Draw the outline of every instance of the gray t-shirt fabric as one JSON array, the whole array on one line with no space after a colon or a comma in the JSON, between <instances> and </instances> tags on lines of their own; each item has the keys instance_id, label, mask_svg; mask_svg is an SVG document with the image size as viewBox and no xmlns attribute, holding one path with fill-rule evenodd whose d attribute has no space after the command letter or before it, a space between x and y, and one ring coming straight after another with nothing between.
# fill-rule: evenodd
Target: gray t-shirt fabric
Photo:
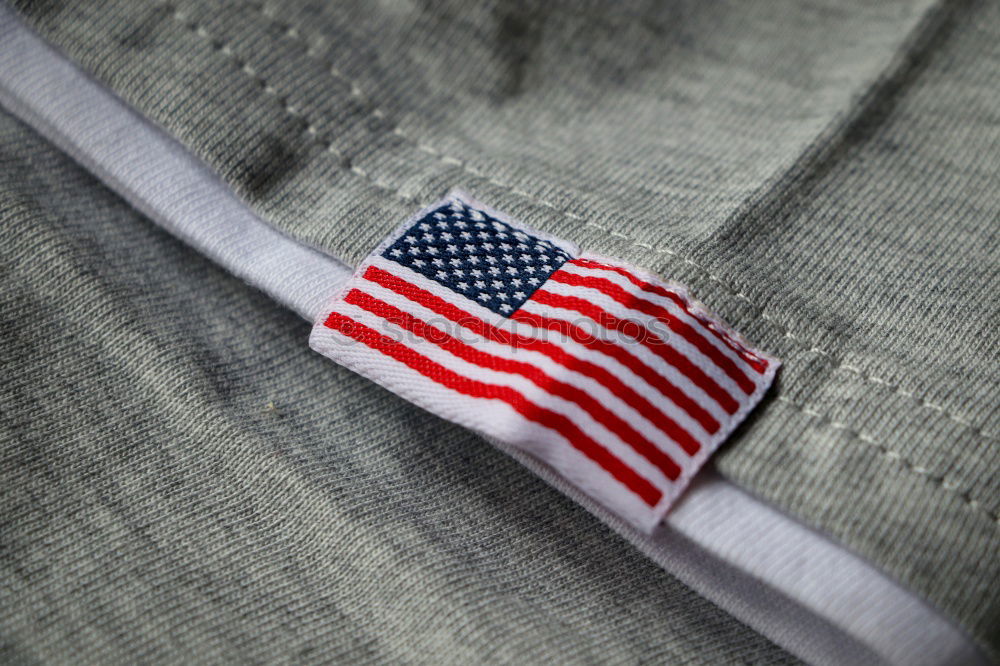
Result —
<instances>
[{"instance_id":1,"label":"gray t-shirt fabric","mask_svg":"<svg viewBox=\"0 0 1000 666\"><path fill-rule=\"evenodd\" d=\"M158 229L21 123L0 111L0 289L4 360L0 430L0 636L0 661L15 663L430 662L795 663L795 659L692 592L584 511L480 438L433 417L317 355L302 342L310 326Z\"/></svg>"},{"instance_id":2,"label":"gray t-shirt fabric","mask_svg":"<svg viewBox=\"0 0 1000 666\"><path fill-rule=\"evenodd\" d=\"M429 7L359 3L141 3L18 3L26 19L73 58L208 162L265 218L291 236L353 264L413 210L458 185L526 223L680 281L756 343L785 360L779 383L769 400L717 458L721 473L855 549L956 619L996 656L1000 651L1000 523L997 309L1000 280L998 253L1000 11L995 3L745 3L435 4Z\"/></svg>"}]
</instances>

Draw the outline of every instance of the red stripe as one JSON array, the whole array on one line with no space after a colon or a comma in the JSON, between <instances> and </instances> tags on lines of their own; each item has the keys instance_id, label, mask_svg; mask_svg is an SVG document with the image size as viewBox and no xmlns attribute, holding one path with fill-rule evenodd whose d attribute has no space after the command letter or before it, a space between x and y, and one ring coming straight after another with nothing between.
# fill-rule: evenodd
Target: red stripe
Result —
<instances>
[{"instance_id":1,"label":"red stripe","mask_svg":"<svg viewBox=\"0 0 1000 666\"><path fill-rule=\"evenodd\" d=\"M660 491L598 443L586 435L571 421L562 415L534 404L517 391L508 387L489 384L464 377L384 335L337 312L332 312L325 322L325 326L350 337L383 354L400 362L433 381L459 393L476 398L500 400L510 405L525 418L551 429L560 434L575 448L599 465L621 483L637 495L649 506L655 506L663 496Z\"/></svg>"},{"instance_id":2,"label":"red stripe","mask_svg":"<svg viewBox=\"0 0 1000 666\"><path fill-rule=\"evenodd\" d=\"M357 289L352 289L345 298L345 302L359 307L437 345L457 357L475 365L501 372L521 375L549 393L576 403L625 443L662 471L665 476L673 482L679 477L681 470L672 459L619 417L588 394L575 386L553 379L535 366L528 363L495 356L472 347L400 309Z\"/></svg>"},{"instance_id":3,"label":"red stripe","mask_svg":"<svg viewBox=\"0 0 1000 666\"><path fill-rule=\"evenodd\" d=\"M520 309L511 314L511 318L536 327L556 331L589 349L603 353L615 359L653 387L696 420L710 435L718 431L720 424L708 411L661 375L623 348L615 343L597 338L570 322L546 317ZM667 430L673 421L658 411L654 417L648 417L662 429ZM696 442L693 450L684 449L690 454L696 453L698 444ZM667 421L663 423L656 422L658 418Z\"/></svg>"},{"instance_id":4,"label":"red stripe","mask_svg":"<svg viewBox=\"0 0 1000 666\"><path fill-rule=\"evenodd\" d=\"M727 413L732 414L738 410L739 406L735 399L689 359L678 351L647 331L648 334L636 339L653 352L675 367L719 404ZM576 311L588 317L606 328L630 335L635 323L620 319L614 316L588 301L581 298L556 294L540 289L528 299L546 305Z\"/></svg>"},{"instance_id":5,"label":"red stripe","mask_svg":"<svg viewBox=\"0 0 1000 666\"><path fill-rule=\"evenodd\" d=\"M684 309L686 313L695 318L719 340L734 352L754 370L759 374L763 374L769 365L767 361L755 355L729 336L718 330L713 322L705 321L704 317L698 312L693 310L688 302L679 295L656 284L647 282L621 267L586 259L575 259L567 262L585 268L610 271L621 275L638 287L645 291L670 299Z\"/></svg>"},{"instance_id":6,"label":"red stripe","mask_svg":"<svg viewBox=\"0 0 1000 666\"><path fill-rule=\"evenodd\" d=\"M748 395L754 392L756 385L738 366L689 325L678 319L665 309L628 292L617 284L606 279L579 275L560 270L549 276L551 280L572 286L591 288L603 293L630 309L636 310L655 317L694 346L728 375Z\"/></svg>"},{"instance_id":7,"label":"red stripe","mask_svg":"<svg viewBox=\"0 0 1000 666\"><path fill-rule=\"evenodd\" d=\"M459 324L484 338L516 348L523 348L543 353L562 365L600 383L618 397L655 423L672 439L689 452L697 451L700 447L697 441L678 424L664 415L647 400L605 369L593 363L574 357L555 344L502 330L472 316L445 300L384 270L371 266L366 270L364 278L402 295L411 300Z\"/></svg>"}]
</instances>

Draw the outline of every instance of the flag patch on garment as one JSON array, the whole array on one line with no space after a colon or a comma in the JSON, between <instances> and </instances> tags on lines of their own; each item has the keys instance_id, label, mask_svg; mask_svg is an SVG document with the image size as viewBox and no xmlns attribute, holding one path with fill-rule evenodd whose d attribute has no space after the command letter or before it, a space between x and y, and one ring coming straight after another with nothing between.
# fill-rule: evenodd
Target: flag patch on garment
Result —
<instances>
[{"instance_id":1,"label":"flag patch on garment","mask_svg":"<svg viewBox=\"0 0 1000 666\"><path fill-rule=\"evenodd\" d=\"M404 223L367 258L334 299L329 313L314 325L310 342L315 350L435 414L532 453L586 493L639 528L651 532L699 468L763 396L780 362L752 347L680 287L627 264L582 252L575 245L531 230L461 194L453 194Z\"/></svg>"}]
</instances>

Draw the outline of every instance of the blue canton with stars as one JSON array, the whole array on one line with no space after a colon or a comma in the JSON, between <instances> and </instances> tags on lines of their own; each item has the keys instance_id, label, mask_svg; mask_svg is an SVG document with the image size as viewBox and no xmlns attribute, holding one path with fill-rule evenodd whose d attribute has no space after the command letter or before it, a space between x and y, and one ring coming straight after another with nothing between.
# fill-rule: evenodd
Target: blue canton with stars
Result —
<instances>
[{"instance_id":1,"label":"blue canton with stars","mask_svg":"<svg viewBox=\"0 0 1000 666\"><path fill-rule=\"evenodd\" d=\"M501 315L509 315L521 306L545 280L571 258L566 251L549 241L538 238L476 209L455 201L437 209L418 220L384 251L383 256L413 270Z\"/></svg>"}]
</instances>

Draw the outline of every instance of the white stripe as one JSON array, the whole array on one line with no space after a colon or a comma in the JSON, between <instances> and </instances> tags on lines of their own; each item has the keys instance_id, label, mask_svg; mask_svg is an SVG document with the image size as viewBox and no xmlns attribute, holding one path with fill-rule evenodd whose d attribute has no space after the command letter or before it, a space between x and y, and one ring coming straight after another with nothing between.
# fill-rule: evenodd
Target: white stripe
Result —
<instances>
[{"instance_id":1,"label":"white stripe","mask_svg":"<svg viewBox=\"0 0 1000 666\"><path fill-rule=\"evenodd\" d=\"M551 279L543 285L543 290L554 294L581 298L620 319L632 321L656 333L667 345L689 359L707 375L711 378L737 402L742 402L746 395L732 379L708 357L681 336L671 331L661 322L651 315L624 306L602 292L593 288L563 284Z\"/></svg>"},{"instance_id":2,"label":"white stripe","mask_svg":"<svg viewBox=\"0 0 1000 666\"><path fill-rule=\"evenodd\" d=\"M371 265L394 274L412 284L432 293L452 305L509 333L552 343L575 358L585 360L605 369L654 405L700 440L707 432L683 410L664 398L660 392L617 361L603 353L589 348L561 334L509 319L493 312L412 270L395 262L380 257L371 259ZM731 418L718 404L682 374L640 344L635 343L623 347L652 368L662 367L660 374L671 378L673 383L699 403L721 423ZM593 322L579 314L547 307L529 301L520 309L586 326L586 322ZM594 323L588 331L603 339L613 342L622 342L621 337Z\"/></svg>"},{"instance_id":3,"label":"white stripe","mask_svg":"<svg viewBox=\"0 0 1000 666\"><path fill-rule=\"evenodd\" d=\"M467 378L516 390L532 403L564 415L592 439L606 448L616 457L667 495L671 493L673 483L658 469L598 421L587 411L572 401L553 395L521 375L500 372L468 362L455 356L436 345L422 342L410 343L405 330L357 306L341 302L336 304L333 310L365 325L408 347L417 353ZM482 418L478 410L469 413L475 415L478 429L497 437L513 437L512 442L518 446L530 447L531 443L516 425L506 422L495 424ZM379 376L376 380L389 385L398 393L411 400L425 389L430 380L424 376L421 384L401 385L397 377ZM433 412L440 414L442 408L452 409L445 401L435 405ZM608 474L606 482L619 483ZM352 348L362 345L355 344L340 345ZM526 420L518 414L517 420ZM337 353L340 349L334 349L331 353Z\"/></svg>"},{"instance_id":4,"label":"white stripe","mask_svg":"<svg viewBox=\"0 0 1000 666\"><path fill-rule=\"evenodd\" d=\"M706 327L713 329L738 349L737 354L744 353L751 358L772 365L781 361L762 350L757 349L738 332L721 319L690 292L685 285L673 282L640 267L628 264L617 259L585 251L575 257L579 259L619 268L634 276L642 282L658 286L679 296L687 304L686 308L690 315L701 320Z\"/></svg>"},{"instance_id":5,"label":"white stripe","mask_svg":"<svg viewBox=\"0 0 1000 666\"><path fill-rule=\"evenodd\" d=\"M620 334L609 330L588 319L581 323L581 315L573 310L555 307L528 300L521 308L525 311L552 319L578 324L583 323L583 330L602 340L608 341L622 348L656 373L666 379L704 409L721 423L732 418L711 396L675 367L665 361L645 346L635 341L629 341ZM693 420L677 406L672 407L686 419ZM643 380L637 380L649 391L657 391ZM616 361L609 359L603 363L609 366Z\"/></svg>"},{"instance_id":6,"label":"white stripe","mask_svg":"<svg viewBox=\"0 0 1000 666\"><path fill-rule=\"evenodd\" d=\"M686 465L690 456L676 443L638 411L630 406L597 381L558 363L543 353L522 348L515 349L505 344L485 339L464 328L465 337L459 335L458 326L452 322L446 321L431 310L391 290L369 281L360 281L358 289L409 314L471 346L478 352L486 353L499 358L528 364L544 372L547 376L579 389L618 417L663 451L681 467ZM421 339L417 343L413 334L406 334L402 341L418 351L435 344ZM692 434L700 442L707 442L708 436L699 429ZM667 405L652 403L661 409ZM668 402L660 396L660 403ZM548 403L546 398L540 405Z\"/></svg>"},{"instance_id":7,"label":"white stripe","mask_svg":"<svg viewBox=\"0 0 1000 666\"><path fill-rule=\"evenodd\" d=\"M573 264L568 262L562 266L562 270L573 274L604 279L615 284L630 294L664 309L681 321L689 325L707 342L732 361L753 381L759 377L758 373L735 351L708 330L708 323L699 319L669 298L644 290L619 273L611 270L594 269ZM643 280L659 286L678 295L685 302L690 303L691 299L685 290L678 290L659 281Z\"/></svg>"}]
</instances>

